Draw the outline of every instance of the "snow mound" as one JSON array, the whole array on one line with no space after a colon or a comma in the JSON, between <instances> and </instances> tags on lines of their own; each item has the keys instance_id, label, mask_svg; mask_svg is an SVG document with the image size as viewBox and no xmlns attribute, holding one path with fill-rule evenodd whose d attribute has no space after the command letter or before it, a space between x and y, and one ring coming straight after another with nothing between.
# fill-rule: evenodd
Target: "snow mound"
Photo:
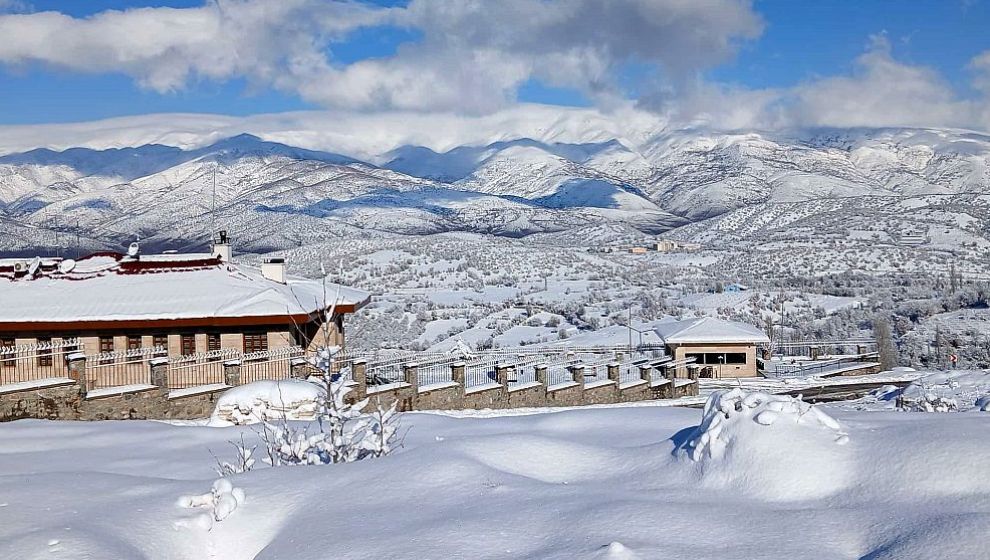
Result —
<instances>
[{"instance_id":1,"label":"snow mound","mask_svg":"<svg viewBox=\"0 0 990 560\"><path fill-rule=\"evenodd\" d=\"M784 501L811 499L831 495L845 488L852 482L854 461L847 446L848 437L835 419L799 398L733 389L712 393L705 405L701 422L677 451L695 465L695 472L702 485L720 488L735 488L746 494L767 500Z\"/></svg>"},{"instance_id":2,"label":"snow mound","mask_svg":"<svg viewBox=\"0 0 990 560\"><path fill-rule=\"evenodd\" d=\"M290 420L314 420L324 393L320 385L300 380L283 380L281 381L258 381L230 389L220 396L208 425L218 426L243 425L284 418Z\"/></svg>"},{"instance_id":3,"label":"snow mound","mask_svg":"<svg viewBox=\"0 0 990 560\"><path fill-rule=\"evenodd\" d=\"M980 371L955 370L928 373L903 388L880 388L861 402L868 404L882 403L888 408L913 412L952 412L973 410L984 411L990 410L990 372Z\"/></svg>"},{"instance_id":4,"label":"snow mound","mask_svg":"<svg viewBox=\"0 0 990 560\"><path fill-rule=\"evenodd\" d=\"M234 487L226 478L221 478L214 481L210 492L205 494L184 496L180 497L176 505L181 508L204 510L202 514L193 518L193 525L209 530L214 524L222 521L227 518L241 505L245 502L245 494L243 489ZM179 523L180 526L188 526L184 521Z\"/></svg>"},{"instance_id":5,"label":"snow mound","mask_svg":"<svg viewBox=\"0 0 990 560\"><path fill-rule=\"evenodd\" d=\"M603 552L600 557L604 560L639 560L641 557L633 551L621 543L619 542L613 542L603 548Z\"/></svg>"}]
</instances>

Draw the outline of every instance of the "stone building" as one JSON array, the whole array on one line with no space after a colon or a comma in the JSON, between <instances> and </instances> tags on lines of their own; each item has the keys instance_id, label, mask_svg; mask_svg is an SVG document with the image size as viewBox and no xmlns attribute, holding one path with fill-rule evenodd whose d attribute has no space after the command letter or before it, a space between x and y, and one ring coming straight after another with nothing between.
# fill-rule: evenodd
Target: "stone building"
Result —
<instances>
[{"instance_id":1,"label":"stone building","mask_svg":"<svg viewBox=\"0 0 990 560\"><path fill-rule=\"evenodd\" d=\"M37 345L79 339L88 354L107 353L158 347L164 349L162 355L181 356L226 349L249 353L291 346L312 347L328 339L333 345L344 346L343 317L367 304L371 296L363 291L285 275L285 261L272 258L259 269L231 262L229 244L219 243L212 253L142 255L135 245L126 255L112 252L96 253L76 261L59 259L0 259L0 347Z\"/></svg>"},{"instance_id":2,"label":"stone building","mask_svg":"<svg viewBox=\"0 0 990 560\"><path fill-rule=\"evenodd\" d=\"M769 337L756 327L748 324L706 317L659 323L655 330L674 360L694 359L694 364L700 366L700 375L704 377L754 377L758 375L756 358L758 346L769 344Z\"/></svg>"}]
</instances>

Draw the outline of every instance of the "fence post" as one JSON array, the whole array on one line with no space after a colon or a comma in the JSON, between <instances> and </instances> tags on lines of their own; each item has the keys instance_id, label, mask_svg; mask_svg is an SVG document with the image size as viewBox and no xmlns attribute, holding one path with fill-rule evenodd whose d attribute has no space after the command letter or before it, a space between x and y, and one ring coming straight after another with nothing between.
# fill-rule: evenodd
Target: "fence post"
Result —
<instances>
[{"instance_id":1,"label":"fence post","mask_svg":"<svg viewBox=\"0 0 990 560\"><path fill-rule=\"evenodd\" d=\"M357 402L364 400L367 396L367 361L364 359L357 359L352 362L351 366L352 380L355 385L353 389L354 395Z\"/></svg>"},{"instance_id":2,"label":"fence post","mask_svg":"<svg viewBox=\"0 0 990 560\"><path fill-rule=\"evenodd\" d=\"M297 379L306 380L310 374L309 362L305 358L297 357L290 360L290 367L291 377Z\"/></svg>"},{"instance_id":3,"label":"fence post","mask_svg":"<svg viewBox=\"0 0 990 560\"><path fill-rule=\"evenodd\" d=\"M414 396L418 391L418 364L415 363L403 364L404 381L411 386Z\"/></svg>"},{"instance_id":4,"label":"fence post","mask_svg":"<svg viewBox=\"0 0 990 560\"><path fill-rule=\"evenodd\" d=\"M573 382L580 384L583 389L585 378L584 374L585 366L582 364L577 364L569 368L572 375Z\"/></svg>"},{"instance_id":5,"label":"fence post","mask_svg":"<svg viewBox=\"0 0 990 560\"><path fill-rule=\"evenodd\" d=\"M462 361L451 364L451 378L453 382L458 384L463 387L465 383L465 377L466 363Z\"/></svg>"},{"instance_id":6,"label":"fence post","mask_svg":"<svg viewBox=\"0 0 990 560\"><path fill-rule=\"evenodd\" d=\"M229 386L238 386L241 382L240 370L241 362L240 360L235 359L226 361L223 363L224 375L224 383Z\"/></svg>"},{"instance_id":7,"label":"fence post","mask_svg":"<svg viewBox=\"0 0 990 560\"><path fill-rule=\"evenodd\" d=\"M85 372L86 368L86 355L82 352L73 352L65 356L67 362L69 377L77 382L84 397L92 389L91 385L95 383L95 379L91 382L87 377Z\"/></svg>"},{"instance_id":8,"label":"fence post","mask_svg":"<svg viewBox=\"0 0 990 560\"><path fill-rule=\"evenodd\" d=\"M163 389L168 390L168 371L169 359L167 358L162 357L149 360L150 374L150 384Z\"/></svg>"},{"instance_id":9,"label":"fence post","mask_svg":"<svg viewBox=\"0 0 990 560\"><path fill-rule=\"evenodd\" d=\"M547 384L547 378L548 366L544 364L536 364L534 367L534 378L536 382L542 384L545 388Z\"/></svg>"},{"instance_id":10,"label":"fence post","mask_svg":"<svg viewBox=\"0 0 990 560\"><path fill-rule=\"evenodd\" d=\"M643 364L639 366L640 378L648 383L652 383L651 374L652 367L648 364Z\"/></svg>"},{"instance_id":11,"label":"fence post","mask_svg":"<svg viewBox=\"0 0 990 560\"><path fill-rule=\"evenodd\" d=\"M505 364L496 364L496 378L498 383L502 386L505 391L508 387L509 378L513 371L514 366Z\"/></svg>"},{"instance_id":12,"label":"fence post","mask_svg":"<svg viewBox=\"0 0 990 560\"><path fill-rule=\"evenodd\" d=\"M607 364L607 373L608 379L614 382L618 386L620 382L621 374L620 372L621 368L621 364L617 362Z\"/></svg>"},{"instance_id":13,"label":"fence post","mask_svg":"<svg viewBox=\"0 0 990 560\"><path fill-rule=\"evenodd\" d=\"M688 365L688 378L697 381L699 376L699 372L700 366L694 364Z\"/></svg>"}]
</instances>

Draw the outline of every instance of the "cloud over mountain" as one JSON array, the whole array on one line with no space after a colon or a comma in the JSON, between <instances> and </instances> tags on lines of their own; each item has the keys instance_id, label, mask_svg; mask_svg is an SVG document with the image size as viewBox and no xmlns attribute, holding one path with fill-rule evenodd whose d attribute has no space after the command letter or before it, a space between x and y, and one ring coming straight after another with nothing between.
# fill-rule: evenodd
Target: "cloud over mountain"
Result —
<instances>
[{"instance_id":1,"label":"cloud over mountain","mask_svg":"<svg viewBox=\"0 0 990 560\"><path fill-rule=\"evenodd\" d=\"M494 115L516 108L520 90L533 83L576 91L606 114L628 112L633 106L675 126L703 126L726 130L829 126L927 126L990 129L990 50L965 61L972 78L968 88L950 84L937 70L897 59L885 34L875 35L847 73L814 77L788 86L760 88L711 81L710 70L733 59L742 45L759 39L766 23L748 0L508 0L493 2L474 0L413 0L399 7L385 7L345 0L219 0L190 8L138 8L104 11L82 18L54 12L0 14L0 65L17 68L43 66L81 73L126 75L147 90L168 94L206 82L244 82L250 91L274 90L333 111L386 114L404 118L419 114ZM393 49L376 56L347 57L340 47L362 30L404 32ZM25 3L0 0L0 12L27 9Z\"/></svg>"}]
</instances>

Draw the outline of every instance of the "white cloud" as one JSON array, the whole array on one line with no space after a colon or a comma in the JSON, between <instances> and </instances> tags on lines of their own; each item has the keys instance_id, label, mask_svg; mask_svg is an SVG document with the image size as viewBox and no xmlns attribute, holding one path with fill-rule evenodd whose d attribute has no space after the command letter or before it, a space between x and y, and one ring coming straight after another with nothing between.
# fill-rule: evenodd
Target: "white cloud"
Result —
<instances>
[{"instance_id":1,"label":"white cloud","mask_svg":"<svg viewBox=\"0 0 990 560\"><path fill-rule=\"evenodd\" d=\"M621 112L630 104L619 87L622 69L630 63L650 68L638 107L675 126L702 125L725 129L825 126L947 126L990 130L990 50L970 60L974 92L960 94L934 70L897 60L885 35L875 36L847 75L825 76L789 87L763 90L703 81L704 71L733 58L740 42L758 38L764 25L748 0L414 0L404 7L384 8L343 0L217 0L195 9L148 8L103 12L87 18L75 18L56 12L0 15L0 65L43 64L85 73L125 73L145 88L160 92L179 91L197 80L224 81L243 78L255 89L275 88L332 110L411 115L422 112L485 115L500 113L517 106L517 91L529 79L582 91L606 112ZM422 39L400 45L393 55L343 64L333 58L334 43L360 27L387 25L419 30ZM20 0L0 0L0 12L20 4Z\"/></svg>"},{"instance_id":2,"label":"white cloud","mask_svg":"<svg viewBox=\"0 0 990 560\"><path fill-rule=\"evenodd\" d=\"M46 12L0 16L0 61L11 65L41 63L81 72L98 73L118 72L131 76L143 87L161 92L180 90L194 79L226 80L241 77L268 86L293 67L306 67L311 59L320 58L319 50L324 42L360 26L374 24L387 15L388 10L374 10L358 4L309 0L225 0L197 9L147 8L103 12L88 18L75 18L56 12Z\"/></svg>"},{"instance_id":3,"label":"white cloud","mask_svg":"<svg viewBox=\"0 0 990 560\"><path fill-rule=\"evenodd\" d=\"M707 83L695 84L670 101L666 111L675 125L700 124L725 129L769 129L813 127L952 127L990 131L990 50L976 57L968 64L975 76L973 86L982 94L966 97L954 89L933 69L896 60L886 35L871 36L869 46L854 62L852 71L848 75L828 76L810 80L789 88L758 90Z\"/></svg>"},{"instance_id":4,"label":"white cloud","mask_svg":"<svg viewBox=\"0 0 990 560\"><path fill-rule=\"evenodd\" d=\"M578 88L592 96L614 96L617 67L635 60L677 79L733 56L737 41L758 36L763 25L746 0L502 0L498 2L414 0L407 7L386 9L344 1L318 0L227 0L196 9L148 8L103 12L87 18L74 18L55 12L0 16L0 62L10 65L40 63L82 72L120 72L133 77L142 87L161 92L179 90L195 79L224 80L244 78L257 85L279 88L325 106L363 109L459 110L476 113L490 112L514 102L518 86L533 77L554 85ZM359 27L387 24L420 29L423 40L403 45L394 56L339 65L332 58L332 41Z\"/></svg>"},{"instance_id":5,"label":"white cloud","mask_svg":"<svg viewBox=\"0 0 990 560\"><path fill-rule=\"evenodd\" d=\"M952 88L933 69L901 63L892 56L890 43L884 35L872 37L871 45L855 62L855 71L849 76L829 77L798 86L791 94L794 100L792 110L794 120L797 124L833 126L929 126L935 124L964 127L973 125L973 102L960 99Z\"/></svg>"}]
</instances>

